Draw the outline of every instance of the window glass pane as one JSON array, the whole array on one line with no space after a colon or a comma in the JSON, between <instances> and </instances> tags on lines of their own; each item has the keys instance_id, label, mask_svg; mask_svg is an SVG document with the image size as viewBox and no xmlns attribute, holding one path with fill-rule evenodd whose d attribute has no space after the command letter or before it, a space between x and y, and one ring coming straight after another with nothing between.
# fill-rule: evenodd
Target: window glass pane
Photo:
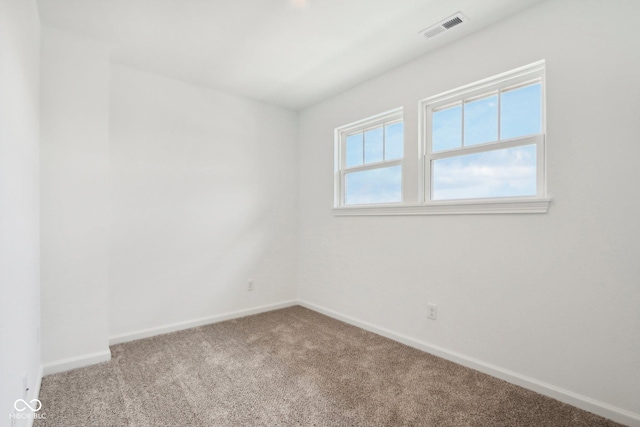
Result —
<instances>
[{"instance_id":1,"label":"window glass pane","mask_svg":"<svg viewBox=\"0 0 640 427\"><path fill-rule=\"evenodd\" d=\"M399 122L391 124L385 126L385 160L390 160L399 159L403 157L403 122Z\"/></svg>"},{"instance_id":2,"label":"window glass pane","mask_svg":"<svg viewBox=\"0 0 640 427\"><path fill-rule=\"evenodd\" d=\"M492 96L486 97L467 102L465 102L464 119L464 145L469 146L494 141L498 139L498 99L496 94Z\"/></svg>"},{"instance_id":3,"label":"window glass pane","mask_svg":"<svg viewBox=\"0 0 640 427\"><path fill-rule=\"evenodd\" d=\"M462 147L462 106L460 104L452 107L432 112L432 151L434 152Z\"/></svg>"},{"instance_id":4,"label":"window glass pane","mask_svg":"<svg viewBox=\"0 0 640 427\"><path fill-rule=\"evenodd\" d=\"M363 162L363 133L358 133L347 137L346 148L346 167L361 165Z\"/></svg>"},{"instance_id":5,"label":"window glass pane","mask_svg":"<svg viewBox=\"0 0 640 427\"><path fill-rule=\"evenodd\" d=\"M401 166L395 166L350 173L345 175L345 204L359 204L382 203L400 202L402 199L402 170Z\"/></svg>"},{"instance_id":6,"label":"window glass pane","mask_svg":"<svg viewBox=\"0 0 640 427\"><path fill-rule=\"evenodd\" d=\"M516 196L531 196L536 195L536 144L524 146L490 151L474 154L459 156L432 161L432 168L433 186L432 200L468 199L473 198L492 198Z\"/></svg>"},{"instance_id":7,"label":"window glass pane","mask_svg":"<svg viewBox=\"0 0 640 427\"><path fill-rule=\"evenodd\" d=\"M382 126L366 131L364 136L365 140L364 148L365 154L365 164L374 162L383 161L383 130Z\"/></svg>"},{"instance_id":8,"label":"window glass pane","mask_svg":"<svg viewBox=\"0 0 640 427\"><path fill-rule=\"evenodd\" d=\"M541 133L541 83L535 84L503 92L501 95L501 140Z\"/></svg>"}]
</instances>

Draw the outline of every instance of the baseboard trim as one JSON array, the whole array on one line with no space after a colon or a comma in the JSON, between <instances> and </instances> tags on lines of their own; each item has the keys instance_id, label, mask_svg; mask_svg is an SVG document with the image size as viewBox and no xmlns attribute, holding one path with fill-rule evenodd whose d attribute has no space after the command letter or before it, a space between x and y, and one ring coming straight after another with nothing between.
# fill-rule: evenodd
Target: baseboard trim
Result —
<instances>
[{"instance_id":1,"label":"baseboard trim","mask_svg":"<svg viewBox=\"0 0 640 427\"><path fill-rule=\"evenodd\" d=\"M487 374L579 408L629 426L640 426L640 415L579 394L491 364L423 341L414 339L409 337L338 312L317 305L304 300L298 300L298 304L304 307L401 343Z\"/></svg>"},{"instance_id":2,"label":"baseboard trim","mask_svg":"<svg viewBox=\"0 0 640 427\"><path fill-rule=\"evenodd\" d=\"M108 362L111 358L111 353L109 349L100 352L92 353L47 363L42 366L42 374L45 376L91 365L103 362Z\"/></svg>"},{"instance_id":3,"label":"baseboard trim","mask_svg":"<svg viewBox=\"0 0 640 427\"><path fill-rule=\"evenodd\" d=\"M162 326L113 336L109 338L109 346L114 345L177 331L204 325L211 324L274 310L293 306L297 304L297 300L290 300L284 302L256 307L249 309L239 310L218 315L211 316Z\"/></svg>"}]
</instances>

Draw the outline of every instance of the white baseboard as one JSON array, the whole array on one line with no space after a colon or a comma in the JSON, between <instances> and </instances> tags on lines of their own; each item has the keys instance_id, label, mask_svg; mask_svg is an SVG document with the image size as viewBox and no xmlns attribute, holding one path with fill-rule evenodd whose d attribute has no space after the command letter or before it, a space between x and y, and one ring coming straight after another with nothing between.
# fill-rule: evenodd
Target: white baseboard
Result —
<instances>
[{"instance_id":1,"label":"white baseboard","mask_svg":"<svg viewBox=\"0 0 640 427\"><path fill-rule=\"evenodd\" d=\"M109 341L109 345L117 344L190 328L203 325L210 324L283 308L293 306L297 304L296 299L284 302L221 314L163 326L110 337ZM93 353L47 363L42 365L40 379L36 396L38 395L42 376L49 375L74 369L108 361L111 359L111 351L108 349L101 352Z\"/></svg>"},{"instance_id":2,"label":"white baseboard","mask_svg":"<svg viewBox=\"0 0 640 427\"><path fill-rule=\"evenodd\" d=\"M284 302L256 307L254 308L235 311L222 314L157 327L113 336L109 338L109 345L113 345L145 338L200 326L224 321L287 307L293 306L297 304L296 299Z\"/></svg>"},{"instance_id":3,"label":"white baseboard","mask_svg":"<svg viewBox=\"0 0 640 427\"><path fill-rule=\"evenodd\" d=\"M108 361L111 359L111 351L107 348L106 350L99 352L88 354L47 363L42 366L42 372L44 376L66 371Z\"/></svg>"},{"instance_id":4,"label":"white baseboard","mask_svg":"<svg viewBox=\"0 0 640 427\"><path fill-rule=\"evenodd\" d=\"M629 426L640 427L640 415L573 392L482 361L429 343L411 338L337 312L299 299L297 304L326 315L401 343L487 374L579 408Z\"/></svg>"}]
</instances>

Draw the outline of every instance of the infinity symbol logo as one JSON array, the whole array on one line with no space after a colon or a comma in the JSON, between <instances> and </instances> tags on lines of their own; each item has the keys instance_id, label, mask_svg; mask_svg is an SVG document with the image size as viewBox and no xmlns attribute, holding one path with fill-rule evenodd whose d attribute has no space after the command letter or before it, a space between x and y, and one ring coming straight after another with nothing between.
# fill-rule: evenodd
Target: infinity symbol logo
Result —
<instances>
[{"instance_id":1,"label":"infinity symbol logo","mask_svg":"<svg viewBox=\"0 0 640 427\"><path fill-rule=\"evenodd\" d=\"M28 408L32 411L36 412L40 410L42 406L42 403L37 399L32 399L29 404L25 400L21 399L17 399L14 404L14 407L17 411L22 412L26 410ZM22 403L21 407L23 408L21 409L20 410L19 403ZM33 408L31 405L35 403L35 404Z\"/></svg>"}]
</instances>

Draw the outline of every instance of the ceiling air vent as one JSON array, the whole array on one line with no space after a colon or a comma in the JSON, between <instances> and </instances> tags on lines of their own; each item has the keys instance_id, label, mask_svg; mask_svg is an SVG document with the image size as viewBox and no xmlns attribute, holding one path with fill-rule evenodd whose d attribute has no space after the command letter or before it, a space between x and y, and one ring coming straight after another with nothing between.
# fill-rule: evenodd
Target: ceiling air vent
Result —
<instances>
[{"instance_id":1,"label":"ceiling air vent","mask_svg":"<svg viewBox=\"0 0 640 427\"><path fill-rule=\"evenodd\" d=\"M440 22L425 29L419 32L429 39L434 37L454 27L459 25L468 20L461 12L459 12L445 19Z\"/></svg>"}]
</instances>

